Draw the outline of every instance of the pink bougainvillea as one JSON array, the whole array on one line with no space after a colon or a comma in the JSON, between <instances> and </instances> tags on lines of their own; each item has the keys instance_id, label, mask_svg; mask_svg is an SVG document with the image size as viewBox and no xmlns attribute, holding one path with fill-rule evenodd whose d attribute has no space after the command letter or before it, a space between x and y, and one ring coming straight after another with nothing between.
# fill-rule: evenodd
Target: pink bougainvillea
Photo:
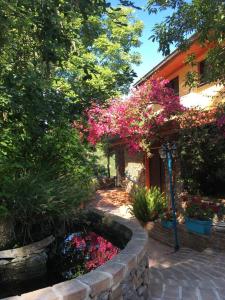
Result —
<instances>
[{"instance_id":1,"label":"pink bougainvillea","mask_svg":"<svg viewBox=\"0 0 225 300\"><path fill-rule=\"evenodd\" d=\"M167 87L168 80L158 79L150 79L136 89L133 89L127 98L113 99L110 100L105 107L94 104L88 111L88 141L94 145L104 137L118 137L126 140L126 141L132 150L137 151L141 149L141 140L152 138L156 129L167 121L173 116L184 109L180 103L179 97L174 94L173 90Z\"/></svg>"}]
</instances>

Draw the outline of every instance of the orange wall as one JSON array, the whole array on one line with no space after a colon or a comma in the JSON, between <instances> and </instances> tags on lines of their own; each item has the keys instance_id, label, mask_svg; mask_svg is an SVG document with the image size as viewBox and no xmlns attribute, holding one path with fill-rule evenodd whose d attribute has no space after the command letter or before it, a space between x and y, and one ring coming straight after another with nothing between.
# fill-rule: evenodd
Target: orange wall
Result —
<instances>
[{"instance_id":1,"label":"orange wall","mask_svg":"<svg viewBox=\"0 0 225 300\"><path fill-rule=\"evenodd\" d=\"M181 98L181 102L185 107L195 106L208 107L222 101L225 102L224 95L222 98L221 91L225 89L222 85L214 84L216 83L205 84L191 89L185 85L187 71L198 71L199 66L198 63L206 58L207 53L211 46L204 48L195 42L188 51L179 53L166 62L151 76L158 77L162 77L171 80L178 76L179 76L179 95ZM187 57L190 53L195 53L197 65L193 67L184 63Z\"/></svg>"}]
</instances>

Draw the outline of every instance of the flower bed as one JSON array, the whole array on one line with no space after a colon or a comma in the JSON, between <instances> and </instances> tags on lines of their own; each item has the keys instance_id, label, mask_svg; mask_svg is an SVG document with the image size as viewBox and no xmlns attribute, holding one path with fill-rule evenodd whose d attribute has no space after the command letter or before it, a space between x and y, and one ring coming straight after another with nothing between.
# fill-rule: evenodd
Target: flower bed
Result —
<instances>
[{"instance_id":1,"label":"flower bed","mask_svg":"<svg viewBox=\"0 0 225 300\"><path fill-rule=\"evenodd\" d=\"M91 213L100 219L102 223L106 228L110 228L114 232L123 240L129 240L125 248L117 255L98 268L84 275L71 280L65 281L43 289L38 290L16 297L16 300L41 300L46 299L50 300L73 299L78 299L83 300L93 298L97 300L108 299L116 300L117 299L122 299L126 300L131 299L148 299L149 281L148 259L146 255L148 238L147 234L143 228L138 224L121 218L109 215L105 216L101 213L96 211ZM6 300L15 300L14 296ZM74 241L77 247L77 241L76 237Z\"/></svg>"},{"instance_id":2,"label":"flower bed","mask_svg":"<svg viewBox=\"0 0 225 300\"><path fill-rule=\"evenodd\" d=\"M95 269L110 260L119 253L120 249L112 244L112 243L94 232L87 232L83 231L70 234L65 238L62 245L61 256L61 271L64 269L61 276L65 279L71 279Z\"/></svg>"}]
</instances>

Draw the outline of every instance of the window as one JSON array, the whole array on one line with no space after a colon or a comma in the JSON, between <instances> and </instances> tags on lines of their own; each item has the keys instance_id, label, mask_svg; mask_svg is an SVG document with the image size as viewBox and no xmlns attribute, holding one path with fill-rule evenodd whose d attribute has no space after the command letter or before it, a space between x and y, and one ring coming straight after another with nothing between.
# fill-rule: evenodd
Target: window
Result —
<instances>
[{"instance_id":1,"label":"window","mask_svg":"<svg viewBox=\"0 0 225 300\"><path fill-rule=\"evenodd\" d=\"M173 89L174 93L177 95L179 95L179 78L178 76L176 77L170 81L167 85L167 87Z\"/></svg>"},{"instance_id":2,"label":"window","mask_svg":"<svg viewBox=\"0 0 225 300\"><path fill-rule=\"evenodd\" d=\"M207 83L208 82L207 77L208 68L207 65L206 60L204 60L200 62L199 65L199 73L200 81L200 85L203 84Z\"/></svg>"}]
</instances>

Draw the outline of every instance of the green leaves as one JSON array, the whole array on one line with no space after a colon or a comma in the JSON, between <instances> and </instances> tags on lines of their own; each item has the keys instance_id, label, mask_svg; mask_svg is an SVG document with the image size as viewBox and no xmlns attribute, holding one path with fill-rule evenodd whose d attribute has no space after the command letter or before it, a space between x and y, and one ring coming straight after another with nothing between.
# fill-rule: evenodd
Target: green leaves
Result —
<instances>
[{"instance_id":1,"label":"green leaves","mask_svg":"<svg viewBox=\"0 0 225 300\"><path fill-rule=\"evenodd\" d=\"M133 200L131 209L131 213L138 219L141 221L145 222L152 221L156 220L163 211L167 208L168 204L166 199L164 195L160 191L157 187L153 187L149 190L145 188L139 187L135 188L135 189L133 193Z\"/></svg>"},{"instance_id":2,"label":"green leaves","mask_svg":"<svg viewBox=\"0 0 225 300\"><path fill-rule=\"evenodd\" d=\"M207 46L209 42L213 42L215 48L209 51L208 62L212 67L209 74L209 80L214 81L225 82L225 54L224 49L225 27L224 17L225 13L225 5L224 1L218 0L213 1L209 0L195 0L191 1L185 0L148 0L148 7L149 13L156 13L161 10L170 9L170 14L160 24L156 24L154 28L154 33L151 39L159 42L159 50L165 55L169 55L171 44L175 45L182 50L186 50L190 46L190 41L189 39L192 34L198 34L198 39L201 44Z\"/></svg>"},{"instance_id":3,"label":"green leaves","mask_svg":"<svg viewBox=\"0 0 225 300\"><path fill-rule=\"evenodd\" d=\"M8 215L9 217L9 212L6 206L5 205L1 205L0 203L0 218L1 220L7 217Z\"/></svg>"},{"instance_id":4,"label":"green leaves","mask_svg":"<svg viewBox=\"0 0 225 300\"><path fill-rule=\"evenodd\" d=\"M181 162L181 177L185 189L192 194L200 194L208 196L225 196L225 190L224 188L225 184L224 178L225 160L225 139L215 124L210 124L206 125L196 126L180 130L179 143L179 147Z\"/></svg>"},{"instance_id":5,"label":"green leaves","mask_svg":"<svg viewBox=\"0 0 225 300\"><path fill-rule=\"evenodd\" d=\"M0 1L0 162L0 218L7 210L15 222L28 227L37 219L44 217L48 219L57 216L67 217L83 202L89 198L94 168L94 159L87 145L80 141L80 137L72 125L73 121L82 117L83 113L93 100L97 99L103 103L109 98L125 91L133 80L134 74L132 68L132 63L139 63L140 57L132 50L139 45L139 38L143 25L134 19L132 10L128 8L111 9L111 4L104 0L71 1L65 0L32 1L26 0L7 1ZM128 6L131 1L125 1Z\"/></svg>"}]
</instances>

